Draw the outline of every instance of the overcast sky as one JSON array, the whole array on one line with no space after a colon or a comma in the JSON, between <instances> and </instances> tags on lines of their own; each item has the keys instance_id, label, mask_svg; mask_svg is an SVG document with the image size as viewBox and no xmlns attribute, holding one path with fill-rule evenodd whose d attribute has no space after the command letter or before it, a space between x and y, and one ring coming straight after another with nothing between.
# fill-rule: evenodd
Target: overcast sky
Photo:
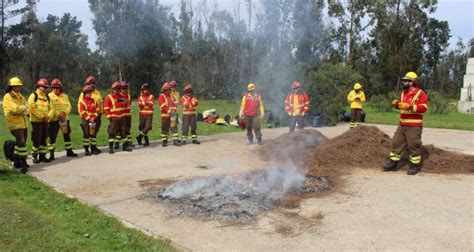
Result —
<instances>
[{"instance_id":1,"label":"overcast sky","mask_svg":"<svg viewBox=\"0 0 474 252\"><path fill-rule=\"evenodd\" d=\"M432 15L440 20L448 20L452 37L450 41L451 46L455 45L458 37L461 37L465 42L474 37L474 0L439 0L438 10ZM89 38L89 47L95 50L95 45L96 35L93 29L91 19L92 17L87 0L40 0L37 6L37 13L40 20L45 20L48 14L60 16L64 13L68 12L77 17L83 24L81 29L83 33L87 34ZM234 0L212 0L207 0L208 4L213 9L215 1L219 9L226 9L233 13L234 5ZM178 12L180 0L160 0L160 3L171 7L173 11ZM246 7L243 1L241 1L241 11L246 14ZM8 23L18 22L20 18L14 18ZM195 5L202 0L194 0Z\"/></svg>"}]
</instances>

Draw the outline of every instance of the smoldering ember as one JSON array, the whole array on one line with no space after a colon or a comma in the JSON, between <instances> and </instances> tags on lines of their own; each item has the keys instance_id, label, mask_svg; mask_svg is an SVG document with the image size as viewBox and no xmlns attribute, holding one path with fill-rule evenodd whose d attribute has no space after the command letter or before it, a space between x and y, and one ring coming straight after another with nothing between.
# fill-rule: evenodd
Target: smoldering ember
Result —
<instances>
[{"instance_id":1,"label":"smoldering ember","mask_svg":"<svg viewBox=\"0 0 474 252\"><path fill-rule=\"evenodd\" d=\"M331 190L334 184L325 176L318 177L309 175L290 164L284 167L274 167L264 170L228 175L194 179L178 182L164 188L157 188L148 198L167 204L169 215L186 216L206 220L215 220L242 223L252 223L258 215L279 206L282 202L282 197L286 195L300 195L308 193Z\"/></svg>"}]
</instances>

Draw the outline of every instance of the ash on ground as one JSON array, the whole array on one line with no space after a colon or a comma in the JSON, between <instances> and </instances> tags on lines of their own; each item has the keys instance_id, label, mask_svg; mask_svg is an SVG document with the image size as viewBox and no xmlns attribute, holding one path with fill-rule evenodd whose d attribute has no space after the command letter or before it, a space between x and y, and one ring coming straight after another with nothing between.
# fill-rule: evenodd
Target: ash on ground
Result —
<instances>
[{"instance_id":1,"label":"ash on ground","mask_svg":"<svg viewBox=\"0 0 474 252\"><path fill-rule=\"evenodd\" d=\"M316 177L307 175L302 171L295 168L273 168L254 172L238 173L231 175L196 179L178 182L167 187L156 189L149 198L166 204L171 215L184 216L207 220L227 221L244 224L254 222L258 214L265 212L281 204L281 196L286 195L299 195L321 191L326 191L333 188L332 182L326 177Z\"/></svg>"}]
</instances>

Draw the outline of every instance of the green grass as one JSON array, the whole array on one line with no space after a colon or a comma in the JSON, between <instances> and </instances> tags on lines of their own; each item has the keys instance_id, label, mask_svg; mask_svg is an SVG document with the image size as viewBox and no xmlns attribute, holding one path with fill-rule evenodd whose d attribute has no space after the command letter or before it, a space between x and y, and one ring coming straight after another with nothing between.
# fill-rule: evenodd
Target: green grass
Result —
<instances>
[{"instance_id":1,"label":"green grass","mask_svg":"<svg viewBox=\"0 0 474 252\"><path fill-rule=\"evenodd\" d=\"M16 172L1 172L0 177L0 225L1 229L0 240L0 251L60 251L83 250L92 251L119 250L134 251L139 250L170 251L174 250L167 241L153 239L136 230L125 227L115 219L101 213L97 210L57 192L30 176L26 176Z\"/></svg>"},{"instance_id":2,"label":"green grass","mask_svg":"<svg viewBox=\"0 0 474 252\"><path fill-rule=\"evenodd\" d=\"M424 127L433 128L441 128L463 130L467 130L474 131L474 115L470 115L458 113L457 111L453 111L447 114L432 114L428 111L424 116L423 123ZM399 121L399 117L400 113L396 110L389 112L379 112L367 105L364 109L366 113L366 122L368 123L379 124L398 125Z\"/></svg>"},{"instance_id":3,"label":"green grass","mask_svg":"<svg viewBox=\"0 0 474 252\"><path fill-rule=\"evenodd\" d=\"M213 100L211 101L200 101L197 112L201 112L208 109L215 108L221 117L223 117L227 114L232 116L238 114L240 107L240 102L236 101ZM197 131L198 135L204 135L240 131L236 127L228 126L218 126L202 122L198 122L198 127ZM80 127L81 118L76 113L70 116L71 129L72 129L71 137L73 142L73 147L76 149L82 149L82 131ZM149 133L150 140L159 140L161 133L161 122L159 106L155 103L155 114L153 120L153 128ZM97 137L98 145L103 146L108 144L108 139L107 131L108 121L104 115L102 124ZM139 110L138 105L135 101L132 105L132 135L134 139L139 133L138 127L139 115ZM14 141L14 137L10 133L6 127L0 127L0 142L10 139ZM55 149L60 150L64 149L62 134L59 132ZM31 124L29 124L28 137L28 144L30 150L31 148ZM3 110L0 116L0 125L6 125ZM179 129L179 133L181 136L181 126ZM75 105L73 109L77 109Z\"/></svg>"}]
</instances>

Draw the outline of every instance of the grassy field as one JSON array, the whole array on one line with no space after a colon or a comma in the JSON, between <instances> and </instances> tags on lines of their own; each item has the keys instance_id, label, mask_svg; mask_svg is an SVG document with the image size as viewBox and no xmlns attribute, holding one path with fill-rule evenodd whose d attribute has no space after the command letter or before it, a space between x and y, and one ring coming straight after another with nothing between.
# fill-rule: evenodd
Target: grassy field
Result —
<instances>
[{"instance_id":1,"label":"grassy field","mask_svg":"<svg viewBox=\"0 0 474 252\"><path fill-rule=\"evenodd\" d=\"M456 111L445 114L432 114L428 111L424 116L424 127L433 128L441 128L463 130L467 130L474 131L474 115L461 114ZM378 112L369 106L364 108L364 111L366 111L366 123L381 124L397 125L399 121L399 111L385 112Z\"/></svg>"}]
</instances>

